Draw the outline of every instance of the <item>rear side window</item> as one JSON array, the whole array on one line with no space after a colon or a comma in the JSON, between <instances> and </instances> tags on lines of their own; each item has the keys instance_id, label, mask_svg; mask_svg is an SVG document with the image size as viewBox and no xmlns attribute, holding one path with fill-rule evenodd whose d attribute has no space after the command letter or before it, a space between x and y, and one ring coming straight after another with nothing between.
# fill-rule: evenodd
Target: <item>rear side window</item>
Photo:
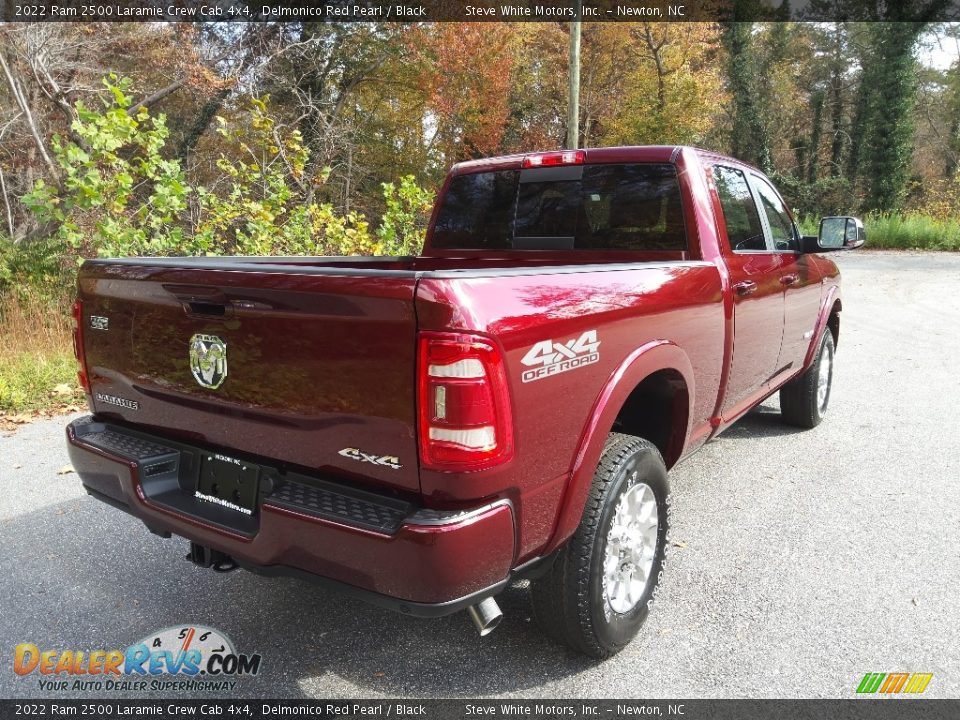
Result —
<instances>
[{"instance_id":1,"label":"rear side window","mask_svg":"<svg viewBox=\"0 0 960 720\"><path fill-rule=\"evenodd\" d=\"M463 175L453 177L444 195L433 231L433 247L465 249L505 249L511 246L513 211L515 200L519 171L514 170Z\"/></svg>"},{"instance_id":2,"label":"rear side window","mask_svg":"<svg viewBox=\"0 0 960 720\"><path fill-rule=\"evenodd\" d=\"M571 248L595 250L687 250L687 245L679 183L674 166L670 164L630 164L592 165L495 173L479 173L454 177L442 201L432 239L432 247L442 249L538 249ZM464 207L467 202L475 203L473 207Z\"/></svg>"},{"instance_id":3,"label":"rear side window","mask_svg":"<svg viewBox=\"0 0 960 720\"><path fill-rule=\"evenodd\" d=\"M714 180L718 193L731 248L734 252L741 251L766 251L767 247L757 207L743 172L734 168L717 165L712 168Z\"/></svg>"}]
</instances>

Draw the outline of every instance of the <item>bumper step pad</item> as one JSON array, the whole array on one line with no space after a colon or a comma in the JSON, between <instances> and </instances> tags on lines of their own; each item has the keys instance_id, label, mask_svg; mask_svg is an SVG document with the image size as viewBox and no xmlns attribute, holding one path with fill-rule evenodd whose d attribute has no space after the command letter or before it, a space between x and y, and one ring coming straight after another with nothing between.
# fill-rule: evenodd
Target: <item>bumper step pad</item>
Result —
<instances>
[{"instance_id":1,"label":"bumper step pad","mask_svg":"<svg viewBox=\"0 0 960 720\"><path fill-rule=\"evenodd\" d=\"M389 534L396 532L413 507L410 503L370 493L339 487L331 487L331 483L322 482L323 487L287 481L277 487L266 499L270 504L322 518L362 527Z\"/></svg>"},{"instance_id":2,"label":"bumper step pad","mask_svg":"<svg viewBox=\"0 0 960 720\"><path fill-rule=\"evenodd\" d=\"M193 493L197 485L196 471L199 457L209 451L157 438L148 438L121 427L84 418L72 424L78 442L138 465L142 489L151 500L175 510L253 535L259 525L255 517L243 517L233 511L217 507L194 499ZM261 502L303 514L385 534L393 534L416 508L412 503L385 495L349 487L340 483L260 465L273 488L271 492L261 495Z\"/></svg>"},{"instance_id":3,"label":"bumper step pad","mask_svg":"<svg viewBox=\"0 0 960 720\"><path fill-rule=\"evenodd\" d=\"M179 451L145 439L107 429L82 435L83 443L136 462L139 466L144 477L152 477L157 475L176 472L179 465Z\"/></svg>"}]
</instances>

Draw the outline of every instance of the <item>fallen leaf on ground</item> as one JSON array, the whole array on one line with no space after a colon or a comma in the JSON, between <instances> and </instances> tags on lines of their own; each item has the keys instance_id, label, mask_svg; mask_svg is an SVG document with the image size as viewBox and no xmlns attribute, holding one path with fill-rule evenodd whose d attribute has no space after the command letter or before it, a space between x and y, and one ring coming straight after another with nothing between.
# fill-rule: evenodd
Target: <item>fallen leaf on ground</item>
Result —
<instances>
[{"instance_id":1,"label":"fallen leaf on ground","mask_svg":"<svg viewBox=\"0 0 960 720\"><path fill-rule=\"evenodd\" d=\"M57 385L53 388L52 392L57 395L66 396L72 395L74 391L70 385L63 383Z\"/></svg>"},{"instance_id":2,"label":"fallen leaf on ground","mask_svg":"<svg viewBox=\"0 0 960 720\"><path fill-rule=\"evenodd\" d=\"M64 475L76 472L72 466L73 465L66 465L60 469L57 473L59 475Z\"/></svg>"},{"instance_id":3,"label":"fallen leaf on ground","mask_svg":"<svg viewBox=\"0 0 960 720\"><path fill-rule=\"evenodd\" d=\"M671 544L676 547L680 548L684 548L688 547L688 543L681 541L675 541Z\"/></svg>"}]
</instances>

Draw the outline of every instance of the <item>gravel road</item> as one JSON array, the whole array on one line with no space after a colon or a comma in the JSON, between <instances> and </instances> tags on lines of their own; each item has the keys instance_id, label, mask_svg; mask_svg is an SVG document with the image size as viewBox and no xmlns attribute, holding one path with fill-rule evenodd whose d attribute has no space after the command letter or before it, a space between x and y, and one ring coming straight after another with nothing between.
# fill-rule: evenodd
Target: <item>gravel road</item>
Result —
<instances>
[{"instance_id":1,"label":"gravel road","mask_svg":"<svg viewBox=\"0 0 960 720\"><path fill-rule=\"evenodd\" d=\"M136 521L83 495L75 474L56 474L67 462L60 419L34 423L0 439L0 534L3 562L0 590L0 697L50 696L38 687L36 674L20 679L12 671L13 645L29 640L42 648L119 649L157 629L192 622L218 627L232 638L238 650L263 654L263 673L240 683L237 694L254 697L497 696L550 697L851 697L864 672L934 672L927 697L960 697L960 550L960 433L957 420L960 393L955 364L960 352L960 254L860 252L834 255L843 272L845 301L830 414L816 430L800 432L781 426L775 397L673 471L674 544L656 608L638 639L615 659L598 664L546 643L531 623L526 588L513 586L500 597L506 619L492 636L479 639L464 613L434 622L405 618L291 579L267 580L242 572L219 574L198 570L184 562L185 541L154 538Z\"/></svg>"}]
</instances>

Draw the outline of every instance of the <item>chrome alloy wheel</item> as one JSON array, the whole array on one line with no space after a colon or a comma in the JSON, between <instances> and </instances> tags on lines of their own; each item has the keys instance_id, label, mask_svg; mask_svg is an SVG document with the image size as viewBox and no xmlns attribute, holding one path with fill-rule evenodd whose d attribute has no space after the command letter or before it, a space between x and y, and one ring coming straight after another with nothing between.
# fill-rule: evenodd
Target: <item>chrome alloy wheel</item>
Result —
<instances>
[{"instance_id":1,"label":"chrome alloy wheel","mask_svg":"<svg viewBox=\"0 0 960 720\"><path fill-rule=\"evenodd\" d=\"M656 552L659 527L657 501L652 489L644 483L636 483L623 493L619 501L607 535L603 561L603 594L609 609L620 614L628 613L639 603L649 582Z\"/></svg>"},{"instance_id":2,"label":"chrome alloy wheel","mask_svg":"<svg viewBox=\"0 0 960 720\"><path fill-rule=\"evenodd\" d=\"M821 415L825 412L829 396L832 372L832 365L833 355L828 346L825 345L825 350L820 359L818 376L817 381L817 407Z\"/></svg>"}]
</instances>

